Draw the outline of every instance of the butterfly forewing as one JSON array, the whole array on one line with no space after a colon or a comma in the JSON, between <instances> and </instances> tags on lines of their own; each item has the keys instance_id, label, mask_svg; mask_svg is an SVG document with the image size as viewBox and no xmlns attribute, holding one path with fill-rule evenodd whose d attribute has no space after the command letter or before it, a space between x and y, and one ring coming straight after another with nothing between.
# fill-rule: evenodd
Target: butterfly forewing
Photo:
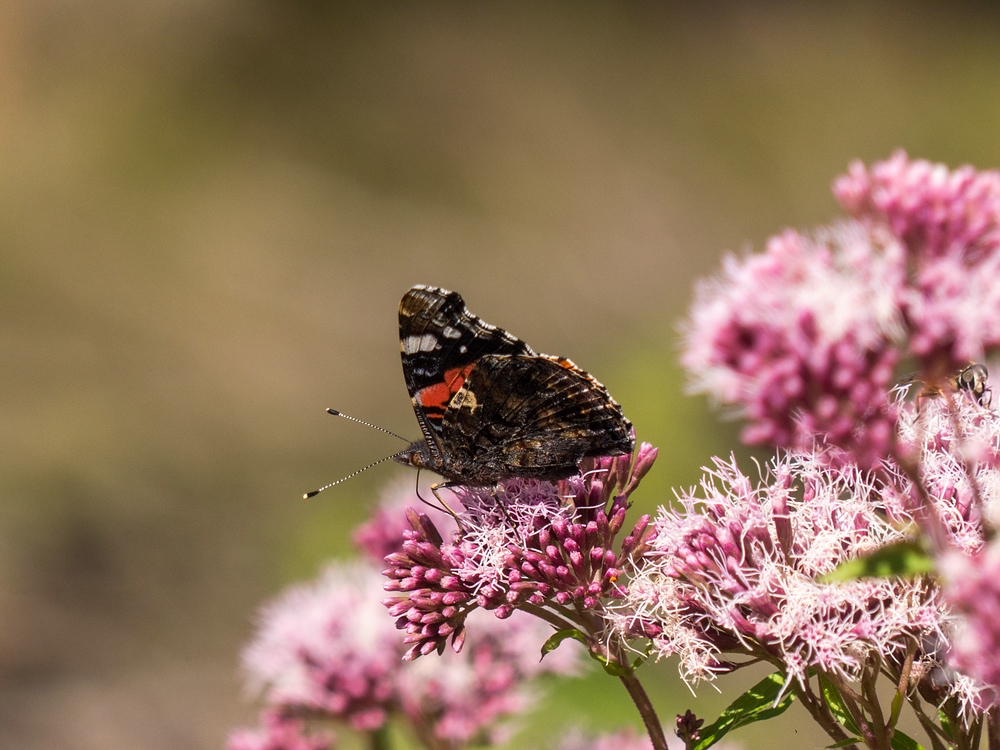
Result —
<instances>
[{"instance_id":1,"label":"butterfly forewing","mask_svg":"<svg viewBox=\"0 0 1000 750\"><path fill-rule=\"evenodd\" d=\"M433 453L440 455L441 422L449 402L462 387L471 365L486 354L535 354L526 344L502 329L487 324L468 311L461 296L457 293L435 287L415 286L402 298L399 309L400 345L405 380L419 423Z\"/></svg>"}]
</instances>

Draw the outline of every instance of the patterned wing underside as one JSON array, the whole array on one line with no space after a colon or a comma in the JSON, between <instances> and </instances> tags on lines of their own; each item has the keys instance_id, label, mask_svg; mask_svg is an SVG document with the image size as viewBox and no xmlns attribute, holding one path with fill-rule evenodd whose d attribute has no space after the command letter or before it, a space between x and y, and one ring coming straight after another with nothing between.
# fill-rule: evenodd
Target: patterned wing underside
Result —
<instances>
[{"instance_id":1,"label":"patterned wing underside","mask_svg":"<svg viewBox=\"0 0 1000 750\"><path fill-rule=\"evenodd\" d=\"M623 454L632 450L631 424L623 415L619 406L600 383L568 361L553 357L523 356L484 356L476 363L443 419L443 431L450 445L461 446L462 455L453 455L456 465L480 467L479 475L466 478L486 482L493 476L527 476L555 480L575 473L580 460L586 456Z\"/></svg>"},{"instance_id":2,"label":"patterned wing underside","mask_svg":"<svg viewBox=\"0 0 1000 750\"><path fill-rule=\"evenodd\" d=\"M443 458L440 442L443 417L453 396L461 389L471 366L486 354L501 354L534 356L534 352L527 344L502 329L489 325L467 310L461 295L435 287L415 286L401 300L399 310L400 343L404 377L422 431L432 453L439 460Z\"/></svg>"}]
</instances>

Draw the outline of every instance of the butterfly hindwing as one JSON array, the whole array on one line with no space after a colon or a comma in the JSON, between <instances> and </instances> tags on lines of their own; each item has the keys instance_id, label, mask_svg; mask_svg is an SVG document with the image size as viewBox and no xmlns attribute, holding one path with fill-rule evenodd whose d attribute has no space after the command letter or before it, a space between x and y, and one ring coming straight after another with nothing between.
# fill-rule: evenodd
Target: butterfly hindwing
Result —
<instances>
[{"instance_id":1,"label":"butterfly hindwing","mask_svg":"<svg viewBox=\"0 0 1000 750\"><path fill-rule=\"evenodd\" d=\"M489 355L479 359L444 417L443 433L452 450L452 463L463 467L467 475L482 479L492 476L520 476L554 480L575 474L580 461L586 456L622 454L632 450L631 425L603 386L568 360L543 356Z\"/></svg>"}]
</instances>

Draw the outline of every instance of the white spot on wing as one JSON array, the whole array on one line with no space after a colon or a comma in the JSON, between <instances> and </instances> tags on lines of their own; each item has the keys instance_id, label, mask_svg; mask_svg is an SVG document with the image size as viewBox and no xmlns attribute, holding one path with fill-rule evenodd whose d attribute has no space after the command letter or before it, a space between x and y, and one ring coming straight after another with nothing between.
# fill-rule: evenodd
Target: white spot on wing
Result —
<instances>
[{"instance_id":1,"label":"white spot on wing","mask_svg":"<svg viewBox=\"0 0 1000 750\"><path fill-rule=\"evenodd\" d=\"M438 348L438 338L432 334L425 334L422 336L410 336L403 339L401 343L403 352L410 355L420 352L429 352Z\"/></svg>"},{"instance_id":2,"label":"white spot on wing","mask_svg":"<svg viewBox=\"0 0 1000 750\"><path fill-rule=\"evenodd\" d=\"M453 327L449 326L445 326L442 330L443 336L450 339L456 339L461 337L462 333L457 329Z\"/></svg>"}]
</instances>

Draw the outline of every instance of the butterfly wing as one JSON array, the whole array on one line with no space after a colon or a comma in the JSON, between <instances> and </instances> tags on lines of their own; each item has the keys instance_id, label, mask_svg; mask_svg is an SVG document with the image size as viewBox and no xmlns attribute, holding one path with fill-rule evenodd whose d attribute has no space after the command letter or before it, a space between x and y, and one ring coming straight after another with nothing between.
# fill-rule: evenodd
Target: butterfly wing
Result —
<instances>
[{"instance_id":1,"label":"butterfly wing","mask_svg":"<svg viewBox=\"0 0 1000 750\"><path fill-rule=\"evenodd\" d=\"M442 423L442 439L452 448L451 461L455 469L464 470L464 480L477 484L488 484L512 476L530 477L552 480L575 474L581 460L587 456L622 455L634 449L631 424L604 386L568 360L544 355L488 355L480 358L466 376L463 385L446 411Z\"/></svg>"},{"instance_id":2,"label":"butterfly wing","mask_svg":"<svg viewBox=\"0 0 1000 750\"><path fill-rule=\"evenodd\" d=\"M417 418L431 454L439 466L447 467L447 451L441 444L443 419L453 397L463 386L468 374L482 357L493 354L534 356L534 352L524 342L500 328L489 325L469 311L458 293L439 288L420 285L412 288L401 299L399 310L400 344L404 376Z\"/></svg>"}]
</instances>

